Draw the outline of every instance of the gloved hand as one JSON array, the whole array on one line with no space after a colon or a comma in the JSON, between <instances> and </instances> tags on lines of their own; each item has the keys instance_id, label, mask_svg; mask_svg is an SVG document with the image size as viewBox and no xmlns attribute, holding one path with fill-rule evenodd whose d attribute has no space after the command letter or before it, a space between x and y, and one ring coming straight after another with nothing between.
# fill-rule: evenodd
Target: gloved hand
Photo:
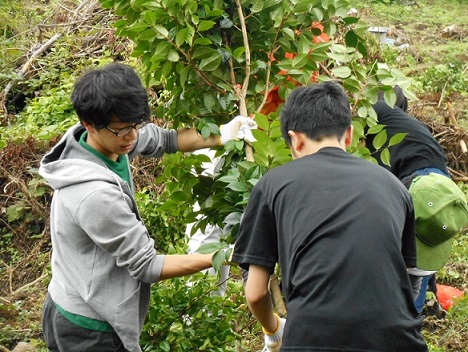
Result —
<instances>
[{"instance_id":1,"label":"gloved hand","mask_svg":"<svg viewBox=\"0 0 468 352\"><path fill-rule=\"evenodd\" d=\"M243 139L249 142L245 137L252 139L253 137L250 130L257 127L257 125L253 119L244 116L238 115L228 123L220 126L220 142L223 146L227 141L235 139ZM245 131L250 131L250 136L249 134Z\"/></svg>"},{"instance_id":2,"label":"gloved hand","mask_svg":"<svg viewBox=\"0 0 468 352\"><path fill-rule=\"evenodd\" d=\"M242 139L245 141L249 143L252 143L256 141L256 140L251 131L253 128L257 128L257 126L253 127L252 127L248 125L244 124L245 125L241 125L237 136L239 138L237 139Z\"/></svg>"},{"instance_id":3,"label":"gloved hand","mask_svg":"<svg viewBox=\"0 0 468 352\"><path fill-rule=\"evenodd\" d=\"M277 326L275 332L269 332L262 328L264 335L265 346L262 352L276 352L280 351L284 329L285 324L287 320L279 317L275 312L274 314L277 319Z\"/></svg>"}]
</instances>

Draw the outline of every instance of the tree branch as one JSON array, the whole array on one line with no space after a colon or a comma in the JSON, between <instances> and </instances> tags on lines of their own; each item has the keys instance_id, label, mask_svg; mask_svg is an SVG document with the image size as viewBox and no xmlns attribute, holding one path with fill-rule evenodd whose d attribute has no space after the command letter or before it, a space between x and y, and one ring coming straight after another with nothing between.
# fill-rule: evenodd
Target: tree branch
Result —
<instances>
[{"instance_id":1,"label":"tree branch","mask_svg":"<svg viewBox=\"0 0 468 352\"><path fill-rule=\"evenodd\" d=\"M234 87L236 93L239 98L239 110L240 114L244 116L248 116L248 113L246 105L246 97L249 84L251 69L250 65L251 63L250 49L245 21L245 17L239 0L235 0L236 5L241 27L242 34L245 51L245 75L243 83L241 88L237 87L237 83ZM252 146L246 143L245 145L246 159L249 161L253 161L253 151Z\"/></svg>"},{"instance_id":2,"label":"tree branch","mask_svg":"<svg viewBox=\"0 0 468 352\"><path fill-rule=\"evenodd\" d=\"M245 75L243 83L240 89L237 85L234 88L239 98L239 109L241 115L248 116L246 105L246 97L249 84L251 67L250 68L251 62L250 49L245 21L245 17L239 0L235 0L236 5L241 27L242 34L245 51Z\"/></svg>"}]
</instances>

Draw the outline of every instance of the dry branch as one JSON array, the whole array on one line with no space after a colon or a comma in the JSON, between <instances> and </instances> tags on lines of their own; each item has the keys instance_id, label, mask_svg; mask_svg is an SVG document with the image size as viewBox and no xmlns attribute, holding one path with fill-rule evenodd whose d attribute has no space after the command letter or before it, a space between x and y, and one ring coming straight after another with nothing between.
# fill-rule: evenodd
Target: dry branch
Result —
<instances>
[{"instance_id":1,"label":"dry branch","mask_svg":"<svg viewBox=\"0 0 468 352\"><path fill-rule=\"evenodd\" d=\"M49 25L56 28L63 27L63 31L55 34L45 42L36 50L33 53L21 67L18 72L15 78L10 81L6 86L3 93L3 99L2 106L4 113L5 119L9 124L8 114L8 110L6 105L8 93L18 82L26 76L36 59L47 50L59 39L65 35L70 33L81 26L90 18L96 8L100 6L98 0L85 0L75 8L68 23L64 24L59 24ZM40 29L48 25L40 24L38 27ZM82 10L86 7L86 10Z\"/></svg>"},{"instance_id":2,"label":"dry branch","mask_svg":"<svg viewBox=\"0 0 468 352\"><path fill-rule=\"evenodd\" d=\"M21 68L18 73L17 77L8 83L4 90L4 96L6 97L13 86L22 78L23 78L28 71L34 60L51 46L58 39L63 36L63 33L57 33L51 38L42 45L39 49L35 51L27 61ZM6 118L8 112L6 106L4 108L5 114Z\"/></svg>"},{"instance_id":3,"label":"dry branch","mask_svg":"<svg viewBox=\"0 0 468 352\"><path fill-rule=\"evenodd\" d=\"M15 297L20 293L24 291L30 287L41 281L47 277L48 275L48 273L46 273L37 278L33 281L28 283L21 287L10 293L10 296L12 297L13 301Z\"/></svg>"}]
</instances>

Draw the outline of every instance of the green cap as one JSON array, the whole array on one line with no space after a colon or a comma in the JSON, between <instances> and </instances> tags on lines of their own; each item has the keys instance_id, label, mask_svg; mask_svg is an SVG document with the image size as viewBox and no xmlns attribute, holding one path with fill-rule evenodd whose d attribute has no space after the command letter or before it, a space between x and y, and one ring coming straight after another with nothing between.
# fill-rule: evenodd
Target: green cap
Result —
<instances>
[{"instance_id":1,"label":"green cap","mask_svg":"<svg viewBox=\"0 0 468 352\"><path fill-rule=\"evenodd\" d=\"M414 204L416 223L417 267L423 270L438 270L443 267L449 258L451 250L453 238L464 228L468 226L468 206L466 196L454 182L446 176L435 173L416 177L409 188Z\"/></svg>"}]
</instances>

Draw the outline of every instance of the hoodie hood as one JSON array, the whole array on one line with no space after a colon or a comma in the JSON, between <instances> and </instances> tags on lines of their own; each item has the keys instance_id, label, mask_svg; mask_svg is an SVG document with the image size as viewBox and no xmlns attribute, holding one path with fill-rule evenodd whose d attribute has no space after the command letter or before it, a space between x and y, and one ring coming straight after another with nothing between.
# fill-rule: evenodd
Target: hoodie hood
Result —
<instances>
[{"instance_id":1,"label":"hoodie hood","mask_svg":"<svg viewBox=\"0 0 468 352\"><path fill-rule=\"evenodd\" d=\"M104 181L114 183L118 183L118 177L111 171L106 166L100 159L89 152L78 143L81 135L87 130L79 123L68 130L55 147L43 157L40 164L39 173L43 178L47 180L51 187L55 190L75 184L80 183L94 181Z\"/></svg>"}]
</instances>

